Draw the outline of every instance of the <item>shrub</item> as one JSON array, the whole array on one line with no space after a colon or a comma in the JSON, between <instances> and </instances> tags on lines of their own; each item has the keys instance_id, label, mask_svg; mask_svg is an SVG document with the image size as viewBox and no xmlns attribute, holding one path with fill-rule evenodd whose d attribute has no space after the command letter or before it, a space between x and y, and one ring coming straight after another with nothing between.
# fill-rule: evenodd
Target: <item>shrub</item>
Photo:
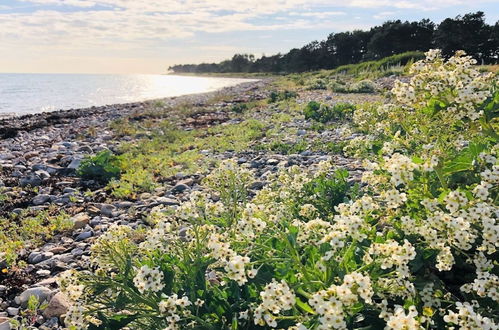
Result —
<instances>
[{"instance_id":1,"label":"shrub","mask_svg":"<svg viewBox=\"0 0 499 330\"><path fill-rule=\"evenodd\" d=\"M319 122L324 123L334 120L341 120L351 116L356 106L348 103L338 103L330 107L330 106L313 101L310 101L307 105L303 111L306 119L312 119Z\"/></svg>"},{"instance_id":2,"label":"shrub","mask_svg":"<svg viewBox=\"0 0 499 330\"><path fill-rule=\"evenodd\" d=\"M374 93L375 91L375 85L372 81L368 80L363 80L358 82L351 85L348 90L351 93Z\"/></svg>"},{"instance_id":3,"label":"shrub","mask_svg":"<svg viewBox=\"0 0 499 330\"><path fill-rule=\"evenodd\" d=\"M281 154L293 154L300 153L308 149L308 144L305 140L300 140L300 141L292 143L287 143L279 141L275 141L271 143L268 147L268 149Z\"/></svg>"},{"instance_id":4,"label":"shrub","mask_svg":"<svg viewBox=\"0 0 499 330\"><path fill-rule=\"evenodd\" d=\"M352 83L347 83L339 81L334 81L330 83L329 87L333 92L342 93L374 93L376 89L375 85L372 81L368 80L363 80L358 82Z\"/></svg>"},{"instance_id":5,"label":"shrub","mask_svg":"<svg viewBox=\"0 0 499 330\"><path fill-rule=\"evenodd\" d=\"M247 104L243 103L241 104L237 104L231 107L233 108L230 110L236 113L243 113L246 109L247 111L248 107Z\"/></svg>"},{"instance_id":6,"label":"shrub","mask_svg":"<svg viewBox=\"0 0 499 330\"><path fill-rule=\"evenodd\" d=\"M327 89L327 81L326 79L318 78L320 79L316 79L309 83L307 87L308 90L323 90Z\"/></svg>"},{"instance_id":7,"label":"shrub","mask_svg":"<svg viewBox=\"0 0 499 330\"><path fill-rule=\"evenodd\" d=\"M288 100L297 97L297 93L293 91L283 90L285 91L278 91L280 92L272 91L269 96L268 103L275 103L275 102Z\"/></svg>"},{"instance_id":8,"label":"shrub","mask_svg":"<svg viewBox=\"0 0 499 330\"><path fill-rule=\"evenodd\" d=\"M92 157L86 157L81 163L76 173L81 177L85 179L92 180L102 183L107 183L113 179L119 178L121 171L117 157L109 150L104 150Z\"/></svg>"}]
</instances>

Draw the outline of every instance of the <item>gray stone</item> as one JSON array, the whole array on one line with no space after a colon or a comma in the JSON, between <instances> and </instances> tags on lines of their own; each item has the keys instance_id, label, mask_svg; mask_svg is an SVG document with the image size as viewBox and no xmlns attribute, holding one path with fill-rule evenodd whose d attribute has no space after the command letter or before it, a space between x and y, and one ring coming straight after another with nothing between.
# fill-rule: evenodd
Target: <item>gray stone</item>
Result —
<instances>
[{"instance_id":1,"label":"gray stone","mask_svg":"<svg viewBox=\"0 0 499 330\"><path fill-rule=\"evenodd\" d=\"M36 274L42 277L46 277L51 275L51 271L49 270L43 269L41 269L37 271Z\"/></svg>"},{"instance_id":2,"label":"gray stone","mask_svg":"<svg viewBox=\"0 0 499 330\"><path fill-rule=\"evenodd\" d=\"M307 131L305 130L298 130L297 133L298 136L303 136L307 134Z\"/></svg>"},{"instance_id":3,"label":"gray stone","mask_svg":"<svg viewBox=\"0 0 499 330\"><path fill-rule=\"evenodd\" d=\"M101 204L100 209L101 212L104 216L112 218L113 216L114 218L114 212L116 209L117 208L113 205L109 204Z\"/></svg>"},{"instance_id":4,"label":"gray stone","mask_svg":"<svg viewBox=\"0 0 499 330\"><path fill-rule=\"evenodd\" d=\"M6 310L9 316L17 316L19 313L19 308L12 307L8 307L7 310Z\"/></svg>"},{"instance_id":5,"label":"gray stone","mask_svg":"<svg viewBox=\"0 0 499 330\"><path fill-rule=\"evenodd\" d=\"M34 251L33 253L32 251L28 257L28 263L33 264L37 264L41 262L49 259L54 256L54 253L50 252L42 252Z\"/></svg>"},{"instance_id":6,"label":"gray stone","mask_svg":"<svg viewBox=\"0 0 499 330\"><path fill-rule=\"evenodd\" d=\"M93 236L93 232L91 231L85 231L87 232L80 233L75 239L75 241L81 241L89 238Z\"/></svg>"},{"instance_id":7,"label":"gray stone","mask_svg":"<svg viewBox=\"0 0 499 330\"><path fill-rule=\"evenodd\" d=\"M33 187L40 186L42 183L42 181L38 176L34 175L29 175L31 176L24 177L20 179L19 183L21 187L25 187L29 186Z\"/></svg>"},{"instance_id":8,"label":"gray stone","mask_svg":"<svg viewBox=\"0 0 499 330\"><path fill-rule=\"evenodd\" d=\"M78 169L82 161L82 158L78 157L79 158L73 158L67 167L69 169L74 170Z\"/></svg>"},{"instance_id":9,"label":"gray stone","mask_svg":"<svg viewBox=\"0 0 499 330\"><path fill-rule=\"evenodd\" d=\"M274 166L274 165L278 165L280 161L276 159L271 159L273 158L269 159L268 159L266 163L269 165Z\"/></svg>"},{"instance_id":10,"label":"gray stone","mask_svg":"<svg viewBox=\"0 0 499 330\"><path fill-rule=\"evenodd\" d=\"M41 330L53 330L60 329L59 325L59 321L57 317L52 317L44 323L38 328Z\"/></svg>"},{"instance_id":11,"label":"gray stone","mask_svg":"<svg viewBox=\"0 0 499 330\"><path fill-rule=\"evenodd\" d=\"M35 288L30 288L21 293L21 294L18 298L18 303L22 308L26 308L28 301L31 296L34 296L38 298L39 302L48 301L51 297L53 293L53 291L48 288L44 287L33 287Z\"/></svg>"},{"instance_id":12,"label":"gray stone","mask_svg":"<svg viewBox=\"0 0 499 330\"><path fill-rule=\"evenodd\" d=\"M39 176L42 180L50 178L51 176L47 171L43 170L38 170L34 172L36 173L35 174Z\"/></svg>"},{"instance_id":13,"label":"gray stone","mask_svg":"<svg viewBox=\"0 0 499 330\"><path fill-rule=\"evenodd\" d=\"M183 192L190 189L191 188L187 185L183 183L178 183L173 187L172 192L176 193L181 192Z\"/></svg>"},{"instance_id":14,"label":"gray stone","mask_svg":"<svg viewBox=\"0 0 499 330\"><path fill-rule=\"evenodd\" d=\"M165 197L158 197L156 200L158 203L167 206L180 205L180 202L174 199L169 198Z\"/></svg>"},{"instance_id":15,"label":"gray stone","mask_svg":"<svg viewBox=\"0 0 499 330\"><path fill-rule=\"evenodd\" d=\"M77 192L77 189L69 187L65 187L67 188L64 188L63 193L66 194L73 194Z\"/></svg>"},{"instance_id":16,"label":"gray stone","mask_svg":"<svg viewBox=\"0 0 499 330\"><path fill-rule=\"evenodd\" d=\"M118 202L114 204L117 208L125 209L129 208L134 205L134 203L129 201L120 201L122 202Z\"/></svg>"},{"instance_id":17,"label":"gray stone","mask_svg":"<svg viewBox=\"0 0 499 330\"><path fill-rule=\"evenodd\" d=\"M6 317L0 317L0 330L11 330L12 328L10 324L10 319Z\"/></svg>"},{"instance_id":18,"label":"gray stone","mask_svg":"<svg viewBox=\"0 0 499 330\"><path fill-rule=\"evenodd\" d=\"M57 317L61 316L67 312L70 306L70 303L66 295L61 292L58 292L58 293L54 295L43 312L43 316L47 318Z\"/></svg>"},{"instance_id":19,"label":"gray stone","mask_svg":"<svg viewBox=\"0 0 499 330\"><path fill-rule=\"evenodd\" d=\"M35 205L41 205L46 203L51 200L51 196L47 194L41 194L33 198L32 203Z\"/></svg>"}]
</instances>

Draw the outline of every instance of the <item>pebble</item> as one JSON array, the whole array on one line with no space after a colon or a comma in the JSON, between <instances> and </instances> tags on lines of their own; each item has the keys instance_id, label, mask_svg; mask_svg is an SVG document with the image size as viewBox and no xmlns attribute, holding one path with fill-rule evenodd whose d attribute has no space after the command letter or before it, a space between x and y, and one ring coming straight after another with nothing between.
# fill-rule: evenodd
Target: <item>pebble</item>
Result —
<instances>
[{"instance_id":1,"label":"pebble","mask_svg":"<svg viewBox=\"0 0 499 330\"><path fill-rule=\"evenodd\" d=\"M32 251L28 257L28 263L32 264L36 264L49 259L54 256L54 253L50 252L40 252L34 251L33 253Z\"/></svg>"},{"instance_id":2,"label":"pebble","mask_svg":"<svg viewBox=\"0 0 499 330\"><path fill-rule=\"evenodd\" d=\"M81 229L85 227L89 222L90 221L90 217L85 213L80 213L70 218L70 220L73 224L73 229Z\"/></svg>"},{"instance_id":3,"label":"pebble","mask_svg":"<svg viewBox=\"0 0 499 330\"><path fill-rule=\"evenodd\" d=\"M9 316L17 316L19 313L19 308L12 307L8 307L6 311Z\"/></svg>"},{"instance_id":4,"label":"pebble","mask_svg":"<svg viewBox=\"0 0 499 330\"><path fill-rule=\"evenodd\" d=\"M51 196L47 194L39 194L41 195L37 195L34 199L33 197L32 203L35 205L41 205L46 203L51 200Z\"/></svg>"},{"instance_id":5,"label":"pebble","mask_svg":"<svg viewBox=\"0 0 499 330\"><path fill-rule=\"evenodd\" d=\"M70 307L70 303L66 295L61 292L58 292L51 298L47 306L43 311L43 316L50 319L50 318L55 317L59 317L66 313Z\"/></svg>"},{"instance_id":6,"label":"pebble","mask_svg":"<svg viewBox=\"0 0 499 330\"><path fill-rule=\"evenodd\" d=\"M39 302L42 302L48 300L52 296L53 292L53 291L48 288L44 287L33 287L35 288L30 288L21 293L20 297L16 297L17 303L22 306L21 307L25 308L27 305L28 301L31 296L35 296L38 298Z\"/></svg>"},{"instance_id":7,"label":"pebble","mask_svg":"<svg viewBox=\"0 0 499 330\"><path fill-rule=\"evenodd\" d=\"M117 208L113 205L109 204L101 204L100 209L101 212L104 216L112 218L115 214L114 213L116 209Z\"/></svg>"},{"instance_id":8,"label":"pebble","mask_svg":"<svg viewBox=\"0 0 499 330\"><path fill-rule=\"evenodd\" d=\"M80 234L76 236L75 241L82 241L87 239L93 236L93 232L91 231L85 231L87 232L80 233Z\"/></svg>"}]
</instances>

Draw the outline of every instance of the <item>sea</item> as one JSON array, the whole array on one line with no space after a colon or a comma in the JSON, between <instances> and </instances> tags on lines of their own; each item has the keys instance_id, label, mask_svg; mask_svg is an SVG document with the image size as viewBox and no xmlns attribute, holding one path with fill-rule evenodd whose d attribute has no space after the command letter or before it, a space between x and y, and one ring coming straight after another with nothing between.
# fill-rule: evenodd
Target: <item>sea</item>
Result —
<instances>
[{"instance_id":1,"label":"sea","mask_svg":"<svg viewBox=\"0 0 499 330\"><path fill-rule=\"evenodd\" d=\"M95 106L135 102L189 94L209 92L251 80L249 79L187 76L140 74L27 74L5 73L0 75L0 117L7 117L11 115L20 115L69 109L85 108Z\"/></svg>"}]
</instances>

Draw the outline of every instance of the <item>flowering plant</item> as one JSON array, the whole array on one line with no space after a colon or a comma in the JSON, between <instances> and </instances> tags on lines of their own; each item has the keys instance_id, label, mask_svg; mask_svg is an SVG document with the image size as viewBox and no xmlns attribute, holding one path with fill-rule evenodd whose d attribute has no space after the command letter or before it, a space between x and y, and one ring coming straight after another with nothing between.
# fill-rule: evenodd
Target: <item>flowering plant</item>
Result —
<instances>
[{"instance_id":1,"label":"flowering plant","mask_svg":"<svg viewBox=\"0 0 499 330\"><path fill-rule=\"evenodd\" d=\"M497 259L499 227L497 223L499 170L497 140L492 133L497 124L490 114L495 111L491 79L475 75L471 60L460 53L445 63L438 52L430 51L425 61L414 64L415 75L408 85L398 84L393 92L397 102L371 114L385 118L379 127L363 128L366 133L383 139L383 147L371 156L362 178L366 186L360 191L352 190L344 174L327 161L306 169L292 165L266 177L268 184L251 198L248 188L254 179L251 171L228 160L206 177L204 191L191 193L190 199L174 211L161 217L155 226L144 233L125 226L111 227L92 248L94 270L62 276L61 285L75 303L65 318L70 326L77 328L173 329L178 328L223 329L285 328L292 329L411 329L457 327L461 329L497 329L499 269ZM420 146L434 138L438 140L430 147ZM466 82L472 87L453 88ZM356 120L370 116L358 114L354 114ZM450 70L455 70L455 77L445 74ZM416 123L423 125L416 134Z\"/></svg>"}]
</instances>

